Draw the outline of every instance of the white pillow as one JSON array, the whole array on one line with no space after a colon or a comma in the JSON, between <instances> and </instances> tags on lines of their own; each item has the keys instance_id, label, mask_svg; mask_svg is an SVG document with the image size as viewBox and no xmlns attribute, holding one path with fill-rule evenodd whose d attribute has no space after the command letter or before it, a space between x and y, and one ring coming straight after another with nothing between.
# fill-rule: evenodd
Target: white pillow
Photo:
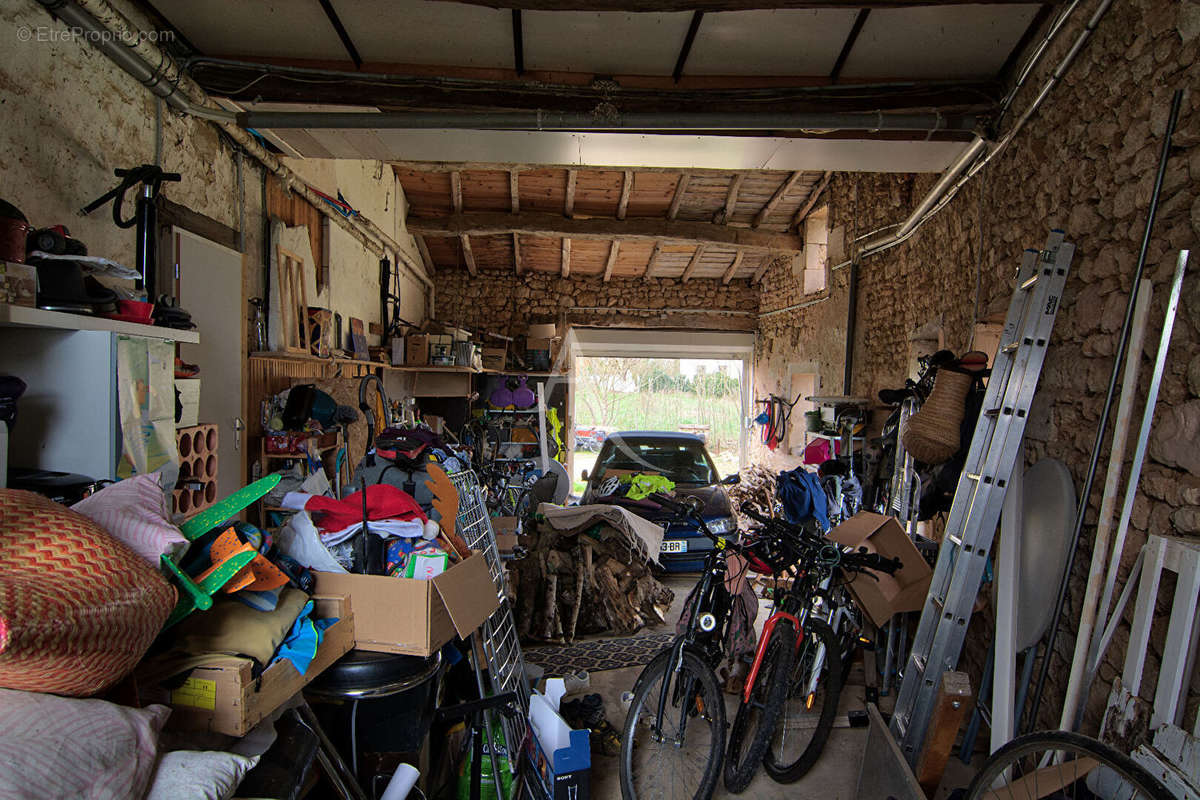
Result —
<instances>
[{"instance_id":1,"label":"white pillow","mask_svg":"<svg viewBox=\"0 0 1200 800\"><path fill-rule=\"evenodd\" d=\"M166 753L159 762L146 800L227 800L232 797L245 774L258 763L260 756L244 756L222 751L198 751L180 750Z\"/></svg>"},{"instance_id":2,"label":"white pillow","mask_svg":"<svg viewBox=\"0 0 1200 800\"><path fill-rule=\"evenodd\" d=\"M164 705L151 705L143 709L130 708L100 700L64 698L49 694L0 689L0 796L6 800L38 800L42 798L79 798L89 800L125 800L142 796L153 772L160 729L171 711Z\"/></svg>"},{"instance_id":3,"label":"white pillow","mask_svg":"<svg viewBox=\"0 0 1200 800\"><path fill-rule=\"evenodd\" d=\"M165 495L156 474L137 475L108 486L71 507L75 511L93 520L115 538L127 545L157 568L162 554L166 554L174 561L187 547L188 543L178 528L171 521Z\"/></svg>"}]
</instances>

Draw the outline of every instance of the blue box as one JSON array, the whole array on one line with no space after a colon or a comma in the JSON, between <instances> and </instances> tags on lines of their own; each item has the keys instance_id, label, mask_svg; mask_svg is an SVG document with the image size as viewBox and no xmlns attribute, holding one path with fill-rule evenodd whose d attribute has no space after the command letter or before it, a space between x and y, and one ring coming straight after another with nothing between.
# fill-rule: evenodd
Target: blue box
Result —
<instances>
[{"instance_id":1,"label":"blue box","mask_svg":"<svg viewBox=\"0 0 1200 800\"><path fill-rule=\"evenodd\" d=\"M529 760L543 796L552 800L590 800L590 732L585 729L581 730L571 729L543 695L535 693L531 698L530 719L530 735L527 740ZM556 748L551 752L538 737L538 725L533 722L535 714L545 731L546 726L554 726L559 734L564 734L568 746Z\"/></svg>"}]
</instances>

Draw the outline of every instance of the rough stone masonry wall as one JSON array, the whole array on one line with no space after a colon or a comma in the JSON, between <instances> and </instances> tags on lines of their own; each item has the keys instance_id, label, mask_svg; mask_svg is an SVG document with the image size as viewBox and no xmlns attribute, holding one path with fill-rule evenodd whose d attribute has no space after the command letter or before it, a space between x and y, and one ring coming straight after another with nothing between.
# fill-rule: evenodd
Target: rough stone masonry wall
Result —
<instances>
[{"instance_id":1,"label":"rough stone masonry wall","mask_svg":"<svg viewBox=\"0 0 1200 800\"><path fill-rule=\"evenodd\" d=\"M440 322L507 335L524 335L528 325L541 322L566 322L577 325L673 328L701 328L711 330L754 330L754 314L759 304L759 292L743 280L724 285L715 280L695 280L683 283L675 279L614 279L606 284L597 278L564 278L552 273L521 273L482 270L474 277L467 270L449 269L437 273L436 318Z\"/></svg>"},{"instance_id":2,"label":"rough stone masonry wall","mask_svg":"<svg viewBox=\"0 0 1200 800\"><path fill-rule=\"evenodd\" d=\"M1041 246L1050 227L1062 227L1078 248L1027 431L1027 460L1051 457L1065 460L1080 486L1091 452L1141 238L1172 90L1187 88L1147 262L1155 293L1141 374L1144 399L1177 251L1200 242L1200 4L1195 0L1131 0L1114 4L1069 74L1022 133L953 202L906 243L862 262L852 392L869 396L906 378L909 369L908 336L929 321L940 320L947 347L961 352L970 343L979 284L979 317L1006 307L1022 248ZM1120 580L1149 532L1195 538L1200 534L1200 282L1194 262L1184 292ZM755 393L786 390L789 365L814 364L824 380L823 390L841 391L848 271L833 274L828 300L794 312L760 317ZM845 225L846 239L901 220L934 181L934 176L843 175L830 184L831 226ZM1073 576L1064 632L1058 639L1040 724L1056 728L1070 662L1107 457L1104 451ZM1095 732L1107 692L1123 661L1129 627L1122 625L1102 666L1085 719L1085 729ZM761 307L764 312L803 300L781 289L796 283L780 269L766 277ZM1092 10L1088 3L1051 48L1040 72L1054 68ZM989 630L986 613L973 628L965 661L977 680ZM1143 695L1152 696L1166 630L1160 623L1151 639ZM1158 611L1164 616L1173 593L1173 578L1165 573ZM1014 104L1019 114L1041 83L1037 74Z\"/></svg>"}]
</instances>

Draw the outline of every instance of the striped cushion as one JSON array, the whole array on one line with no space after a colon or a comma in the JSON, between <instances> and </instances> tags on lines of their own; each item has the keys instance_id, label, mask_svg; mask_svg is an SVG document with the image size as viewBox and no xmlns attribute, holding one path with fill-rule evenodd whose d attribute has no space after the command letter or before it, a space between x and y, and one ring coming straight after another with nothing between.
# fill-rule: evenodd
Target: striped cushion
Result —
<instances>
[{"instance_id":1,"label":"striped cushion","mask_svg":"<svg viewBox=\"0 0 1200 800\"><path fill-rule=\"evenodd\" d=\"M75 511L93 520L114 537L123 542L157 567L164 553L174 560L187 548L187 541L176 526L171 523L165 495L158 481L157 474L134 476L109 486L70 507Z\"/></svg>"},{"instance_id":2,"label":"striped cushion","mask_svg":"<svg viewBox=\"0 0 1200 800\"><path fill-rule=\"evenodd\" d=\"M101 692L129 673L157 635L175 602L175 591L157 570L91 520L35 493L0 489L0 687L81 696Z\"/></svg>"},{"instance_id":3,"label":"striped cushion","mask_svg":"<svg viewBox=\"0 0 1200 800\"><path fill-rule=\"evenodd\" d=\"M0 798L15 800L50 798L77 798L81 800L124 800L143 797L153 772L160 730L171 709L157 704L143 709L128 708L100 700L69 699L45 694L0 689Z\"/></svg>"}]
</instances>

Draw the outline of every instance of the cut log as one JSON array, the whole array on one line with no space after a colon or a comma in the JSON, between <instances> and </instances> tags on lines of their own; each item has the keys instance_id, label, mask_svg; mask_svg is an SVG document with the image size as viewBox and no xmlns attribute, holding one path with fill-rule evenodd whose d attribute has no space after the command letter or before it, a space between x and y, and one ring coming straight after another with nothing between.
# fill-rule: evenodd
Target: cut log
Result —
<instances>
[{"instance_id":1,"label":"cut log","mask_svg":"<svg viewBox=\"0 0 1200 800\"><path fill-rule=\"evenodd\" d=\"M631 634L643 627L643 622L641 617L630 605L626 596L620 592L615 576L606 568L596 569L596 576L610 624L614 632L620 634Z\"/></svg>"},{"instance_id":2,"label":"cut log","mask_svg":"<svg viewBox=\"0 0 1200 800\"><path fill-rule=\"evenodd\" d=\"M555 637L555 624L557 616L557 575L550 573L544 577L544 597L541 612L541 620L536 634L541 640L549 641Z\"/></svg>"},{"instance_id":3,"label":"cut log","mask_svg":"<svg viewBox=\"0 0 1200 800\"><path fill-rule=\"evenodd\" d=\"M568 642L574 641L586 583L585 566L585 561L583 557L576 557L576 581L574 599L568 624L565 632L565 636Z\"/></svg>"}]
</instances>

